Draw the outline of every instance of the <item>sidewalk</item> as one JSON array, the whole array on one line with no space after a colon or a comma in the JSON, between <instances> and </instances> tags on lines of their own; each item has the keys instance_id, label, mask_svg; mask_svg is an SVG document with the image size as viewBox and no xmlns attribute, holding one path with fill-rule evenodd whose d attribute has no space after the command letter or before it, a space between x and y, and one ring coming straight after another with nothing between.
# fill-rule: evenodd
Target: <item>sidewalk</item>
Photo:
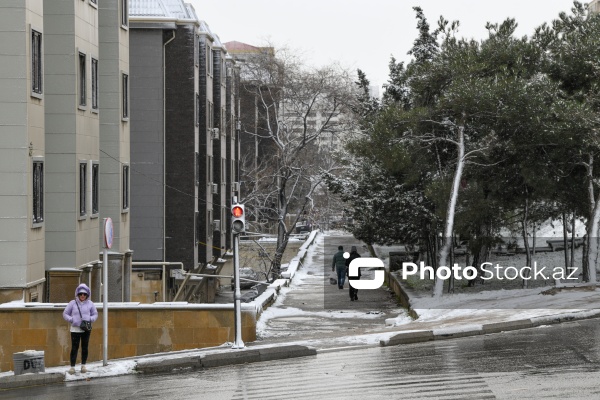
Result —
<instances>
[{"instance_id":1,"label":"sidewalk","mask_svg":"<svg viewBox=\"0 0 600 400\"><path fill-rule=\"evenodd\" d=\"M315 355L322 352L367 346L384 346L452 338L528 328L577 319L600 317L600 293L594 288L556 290L551 300L561 307L554 309L536 309L535 305L539 300L539 291L529 290L476 295L457 295L445 297L445 309L430 307L430 298L417 296L407 288L403 288L410 299L411 308L420 316L415 321L397 303L395 293L385 287L375 290L360 290L356 302L350 302L347 283L342 291L327 281L331 270L329 258L333 255L338 243L348 247L361 244L352 237L334 233L330 235L319 234L306 253L303 264L293 275L288 287L281 288L274 303L264 309L257 323L258 341L246 344L245 349L231 349L231 342L218 347L160 354L127 359L111 360L105 368L100 361L88 364L89 374L65 375L66 367L46 367L46 373L13 376L12 372L0 373L0 389L91 379L125 374L166 372L184 368L201 368ZM499 297L513 302L515 308L498 308ZM383 259L385 248L379 248L380 255ZM363 279L370 279L368 272L363 275Z\"/></svg>"}]
</instances>

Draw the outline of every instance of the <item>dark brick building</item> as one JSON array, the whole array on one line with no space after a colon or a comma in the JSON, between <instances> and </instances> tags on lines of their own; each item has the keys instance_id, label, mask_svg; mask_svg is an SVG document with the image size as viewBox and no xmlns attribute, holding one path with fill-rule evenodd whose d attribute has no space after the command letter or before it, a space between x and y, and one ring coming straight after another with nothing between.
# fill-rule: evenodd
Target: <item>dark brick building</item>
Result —
<instances>
[{"instance_id":1,"label":"dark brick building","mask_svg":"<svg viewBox=\"0 0 600 400\"><path fill-rule=\"evenodd\" d=\"M183 262L186 270L201 270L210 266L230 248L231 230L226 218L230 215L227 208L235 176L231 171L235 163L235 133L236 121L234 69L232 62L228 62L226 50L204 22L198 19L192 6L180 0L159 0L163 7L150 8L147 2L133 0L130 4L131 138L131 202L132 246L137 246L133 261Z\"/></svg>"}]
</instances>

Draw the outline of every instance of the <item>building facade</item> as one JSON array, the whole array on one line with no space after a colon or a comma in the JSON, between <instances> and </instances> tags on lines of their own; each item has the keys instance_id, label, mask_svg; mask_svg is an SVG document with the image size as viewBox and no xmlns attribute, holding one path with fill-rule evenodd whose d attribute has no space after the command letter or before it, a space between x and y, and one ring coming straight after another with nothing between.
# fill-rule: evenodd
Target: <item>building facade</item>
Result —
<instances>
[{"instance_id":1,"label":"building facade","mask_svg":"<svg viewBox=\"0 0 600 400\"><path fill-rule=\"evenodd\" d=\"M0 179L2 183L0 190L0 295L0 303L22 299L26 301L43 301L45 281L45 243L46 219L44 189L44 182L46 162L45 151L45 117L46 98L43 71L45 62L44 53L45 37L42 1L22 1L0 2L0 25L3 39L0 43L0 60L3 68L0 78Z\"/></svg>"},{"instance_id":2,"label":"building facade","mask_svg":"<svg viewBox=\"0 0 600 400\"><path fill-rule=\"evenodd\" d=\"M216 273L215 264L229 249L231 229L226 222L228 217L227 200L231 195L231 177L226 173L236 155L228 145L235 135L234 83L227 80L227 51L205 22L198 18L192 6L180 0L159 0L150 2L134 0L130 4L130 52L132 117L131 122L131 196L131 238L136 264L182 263L185 270L206 273ZM185 298L189 301L210 301L205 289L191 290ZM177 288L171 287L171 298Z\"/></svg>"},{"instance_id":3,"label":"building facade","mask_svg":"<svg viewBox=\"0 0 600 400\"><path fill-rule=\"evenodd\" d=\"M110 81L120 71L127 75L127 26L120 27L127 14L127 0L104 0L100 7L97 0L22 0L0 3L0 17L4 31L0 60L8 73L0 79L3 96L0 123L7 134L0 137L0 151L8 150L11 154L0 161L0 172L5 189L0 195L2 219L9 222L0 226L0 243L8 245L0 258L0 302L17 300L63 302L73 298L73 289L79 282L85 282L94 288L100 288L100 252L102 240L100 233L103 217L110 216L115 222L115 251L113 263L119 267L110 275L122 288L127 286L123 276L125 257L118 252L129 251L129 229L123 208L113 213L109 205L122 199L123 181L120 172L116 174L102 167L109 162L101 158L101 154L110 154L127 164L129 150L126 121L116 117L102 107L119 100L127 87L111 88ZM124 288L108 295L111 301L126 301ZM115 54L101 47L111 41L118 50ZM106 53L107 62L103 67L100 53ZM98 300L101 292L95 289L93 296ZM117 53L117 64L108 60ZM117 144L112 143L112 136L119 136ZM116 126L117 135L110 132Z\"/></svg>"}]
</instances>

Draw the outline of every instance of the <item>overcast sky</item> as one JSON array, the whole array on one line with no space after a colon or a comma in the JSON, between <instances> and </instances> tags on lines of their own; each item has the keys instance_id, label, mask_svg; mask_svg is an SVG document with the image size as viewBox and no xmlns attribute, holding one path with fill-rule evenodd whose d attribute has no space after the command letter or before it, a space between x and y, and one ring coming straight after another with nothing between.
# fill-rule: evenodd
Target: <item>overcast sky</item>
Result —
<instances>
[{"instance_id":1,"label":"overcast sky","mask_svg":"<svg viewBox=\"0 0 600 400\"><path fill-rule=\"evenodd\" d=\"M411 7L418 5L422 7L431 26L435 28L441 14L449 21L460 20L459 36L478 39L484 38L487 34L485 27L486 22L501 22L507 18L515 18L519 25L517 35L530 35L537 26L544 22L551 22L562 11L570 12L573 0L368 0L210 0L185 0L193 4L199 18L207 22L211 29L224 42L235 40L257 46L264 45L268 40L277 46L285 46L298 51L310 64L321 65L337 62L353 70L359 68L366 72L372 84L381 85L387 81L388 63L392 54L398 60L408 61L408 52L417 34L415 14Z\"/></svg>"}]
</instances>

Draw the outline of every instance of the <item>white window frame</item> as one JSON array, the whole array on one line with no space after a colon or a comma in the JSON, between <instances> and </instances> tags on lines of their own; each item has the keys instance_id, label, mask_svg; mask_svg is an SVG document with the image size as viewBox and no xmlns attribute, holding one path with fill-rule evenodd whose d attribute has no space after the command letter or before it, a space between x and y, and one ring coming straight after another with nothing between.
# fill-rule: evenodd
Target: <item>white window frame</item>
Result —
<instances>
[{"instance_id":1,"label":"white window frame","mask_svg":"<svg viewBox=\"0 0 600 400\"><path fill-rule=\"evenodd\" d=\"M90 183L91 181L90 190L90 218L97 218L99 215L99 203L100 205L99 196L99 177L100 179L99 160L93 160L89 163L91 164L90 173Z\"/></svg>"},{"instance_id":2,"label":"white window frame","mask_svg":"<svg viewBox=\"0 0 600 400\"><path fill-rule=\"evenodd\" d=\"M123 71L121 73L121 105L122 121L129 121L129 99L130 101L129 94L130 83L129 80L129 74Z\"/></svg>"},{"instance_id":3,"label":"white window frame","mask_svg":"<svg viewBox=\"0 0 600 400\"><path fill-rule=\"evenodd\" d=\"M87 219L88 213L88 178L89 180L88 171L88 162L84 160L80 160L78 164L78 181L79 187L78 196L79 202L78 215L78 219L81 220Z\"/></svg>"},{"instance_id":4,"label":"white window frame","mask_svg":"<svg viewBox=\"0 0 600 400\"><path fill-rule=\"evenodd\" d=\"M121 194L121 205L122 213L128 213L130 208L130 165L125 162L122 166L121 189L122 193Z\"/></svg>"},{"instance_id":5,"label":"white window frame","mask_svg":"<svg viewBox=\"0 0 600 400\"><path fill-rule=\"evenodd\" d=\"M209 43L206 43L206 61L207 67L206 69L207 75L212 76L213 74L213 56L212 49Z\"/></svg>"},{"instance_id":6,"label":"white window frame","mask_svg":"<svg viewBox=\"0 0 600 400\"><path fill-rule=\"evenodd\" d=\"M98 97L99 99L98 76L98 59L93 57L91 59L91 108L92 112L97 113L99 112Z\"/></svg>"},{"instance_id":7,"label":"white window frame","mask_svg":"<svg viewBox=\"0 0 600 400\"><path fill-rule=\"evenodd\" d=\"M77 51L77 96L78 108L81 110L87 110L87 54L81 51Z\"/></svg>"},{"instance_id":8,"label":"white window frame","mask_svg":"<svg viewBox=\"0 0 600 400\"><path fill-rule=\"evenodd\" d=\"M119 4L120 22L121 28L125 30L128 30L129 26L128 11L129 7L128 6L128 0L119 0Z\"/></svg>"},{"instance_id":9,"label":"white window frame","mask_svg":"<svg viewBox=\"0 0 600 400\"><path fill-rule=\"evenodd\" d=\"M39 30L32 28L30 24L30 42L31 72L30 76L31 82L31 96L40 99L44 98L43 97L43 33ZM36 35L40 39L35 40Z\"/></svg>"},{"instance_id":10,"label":"white window frame","mask_svg":"<svg viewBox=\"0 0 600 400\"><path fill-rule=\"evenodd\" d=\"M38 228L43 226L44 222L44 157L33 157L32 162L32 228ZM36 179L37 172L36 168L36 164L42 166L39 168L40 176Z\"/></svg>"},{"instance_id":11,"label":"white window frame","mask_svg":"<svg viewBox=\"0 0 600 400\"><path fill-rule=\"evenodd\" d=\"M206 232L207 238L212 238L213 236L213 219L212 215L213 215L212 209L207 209L207 218L205 226L206 226Z\"/></svg>"}]
</instances>

